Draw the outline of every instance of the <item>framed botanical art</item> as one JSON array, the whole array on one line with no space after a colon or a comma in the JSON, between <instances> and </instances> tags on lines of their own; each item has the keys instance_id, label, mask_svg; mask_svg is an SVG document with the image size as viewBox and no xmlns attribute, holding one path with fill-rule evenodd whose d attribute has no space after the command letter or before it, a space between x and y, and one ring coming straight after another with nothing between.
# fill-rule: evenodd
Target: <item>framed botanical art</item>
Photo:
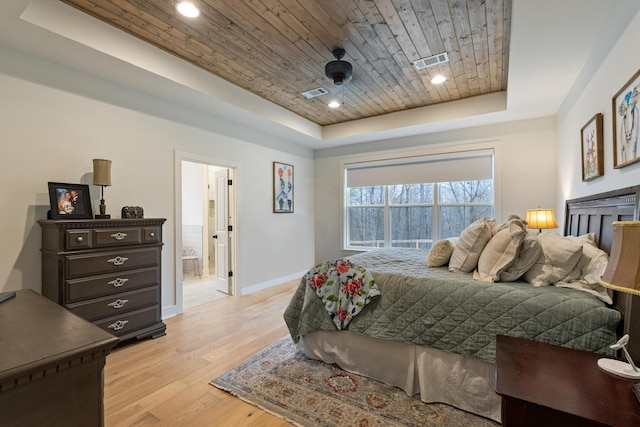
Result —
<instances>
[{"instance_id":1,"label":"framed botanical art","mask_svg":"<svg viewBox=\"0 0 640 427\"><path fill-rule=\"evenodd\" d=\"M620 168L631 164L640 161L639 141L640 119L640 112L637 105L640 95L640 69L635 74L614 96L612 100L613 118L613 152L614 168Z\"/></svg>"},{"instance_id":2,"label":"framed botanical art","mask_svg":"<svg viewBox=\"0 0 640 427\"><path fill-rule=\"evenodd\" d=\"M604 174L603 149L603 114L597 113L585 124L581 130L582 175L582 181L589 181Z\"/></svg>"},{"instance_id":3,"label":"framed botanical art","mask_svg":"<svg viewBox=\"0 0 640 427\"><path fill-rule=\"evenodd\" d=\"M48 185L51 213L51 219L92 219L93 215L91 205L89 189L88 185L78 184L73 184L49 182Z\"/></svg>"},{"instance_id":4,"label":"framed botanical art","mask_svg":"<svg viewBox=\"0 0 640 427\"><path fill-rule=\"evenodd\" d=\"M277 162L273 162L273 213L294 213L294 167L288 164Z\"/></svg>"}]
</instances>

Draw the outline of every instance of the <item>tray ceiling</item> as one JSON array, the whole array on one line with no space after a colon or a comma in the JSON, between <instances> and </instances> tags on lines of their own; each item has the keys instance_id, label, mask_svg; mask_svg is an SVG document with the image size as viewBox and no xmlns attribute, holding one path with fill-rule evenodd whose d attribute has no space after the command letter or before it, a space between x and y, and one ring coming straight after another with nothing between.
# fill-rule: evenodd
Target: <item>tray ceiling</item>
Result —
<instances>
[{"instance_id":1,"label":"tray ceiling","mask_svg":"<svg viewBox=\"0 0 640 427\"><path fill-rule=\"evenodd\" d=\"M329 125L506 90L507 84L511 13L511 0L321 0L193 0L202 12L198 18L190 19L177 14L174 0L61 0L66 3L173 54L232 83L320 125ZM335 59L331 52L338 46L347 50L343 60L353 64L353 76L341 86L336 86L324 73L325 64ZM412 65L414 61L444 52L448 54L449 62L419 70ZM310 99L305 98L301 93L317 88L325 88L330 93ZM429 81L439 73L448 79L440 86ZM326 105L333 99L345 102L340 108L332 109Z\"/></svg>"}]
</instances>

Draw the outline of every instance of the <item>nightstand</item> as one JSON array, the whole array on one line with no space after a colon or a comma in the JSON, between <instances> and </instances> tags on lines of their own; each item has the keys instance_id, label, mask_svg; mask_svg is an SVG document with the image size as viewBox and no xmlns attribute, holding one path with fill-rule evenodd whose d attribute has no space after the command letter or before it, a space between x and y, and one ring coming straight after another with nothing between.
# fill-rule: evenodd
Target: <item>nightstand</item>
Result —
<instances>
[{"instance_id":1,"label":"nightstand","mask_svg":"<svg viewBox=\"0 0 640 427\"><path fill-rule=\"evenodd\" d=\"M496 344L496 391L502 398L502 422L504 427L515 426L640 426L640 403L636 400L631 387L636 380L625 379L602 371L597 366L597 361L602 355L560 347L515 337L498 336Z\"/></svg>"}]
</instances>

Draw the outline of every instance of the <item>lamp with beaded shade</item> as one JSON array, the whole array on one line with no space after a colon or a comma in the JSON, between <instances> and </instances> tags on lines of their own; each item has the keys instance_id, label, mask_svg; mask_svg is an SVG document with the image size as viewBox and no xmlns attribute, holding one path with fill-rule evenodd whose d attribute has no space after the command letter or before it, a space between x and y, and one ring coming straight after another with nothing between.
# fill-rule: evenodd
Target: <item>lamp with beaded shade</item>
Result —
<instances>
[{"instance_id":1,"label":"lamp with beaded shade","mask_svg":"<svg viewBox=\"0 0 640 427\"><path fill-rule=\"evenodd\" d=\"M640 221L617 221L613 223L614 229L612 246L608 264L606 269L600 281L600 285L622 292L629 293L635 295L640 295Z\"/></svg>"},{"instance_id":2,"label":"lamp with beaded shade","mask_svg":"<svg viewBox=\"0 0 640 427\"><path fill-rule=\"evenodd\" d=\"M614 221L613 240L608 264L604 273L599 282L603 286L617 291L634 295L640 295L640 221ZM617 343L611 346L612 349L621 350L628 363L613 359L598 359L598 366L611 373L628 378L640 380L640 369L635 364L625 346L629 341L629 335L624 335Z\"/></svg>"}]
</instances>

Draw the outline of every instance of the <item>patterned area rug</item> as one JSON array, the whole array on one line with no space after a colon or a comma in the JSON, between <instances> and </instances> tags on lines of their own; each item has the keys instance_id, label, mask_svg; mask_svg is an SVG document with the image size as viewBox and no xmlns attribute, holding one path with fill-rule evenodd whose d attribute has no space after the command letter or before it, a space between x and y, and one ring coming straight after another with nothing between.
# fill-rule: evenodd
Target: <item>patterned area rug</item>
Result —
<instances>
[{"instance_id":1,"label":"patterned area rug","mask_svg":"<svg viewBox=\"0 0 640 427\"><path fill-rule=\"evenodd\" d=\"M298 349L289 337L285 337L254 355L239 365L211 381L211 384L236 396L249 403L299 426L355 426L359 427L388 426L498 426L499 424L443 404L426 404L417 397L410 397L401 389L347 372L334 365L307 359L302 351Z\"/></svg>"}]
</instances>

